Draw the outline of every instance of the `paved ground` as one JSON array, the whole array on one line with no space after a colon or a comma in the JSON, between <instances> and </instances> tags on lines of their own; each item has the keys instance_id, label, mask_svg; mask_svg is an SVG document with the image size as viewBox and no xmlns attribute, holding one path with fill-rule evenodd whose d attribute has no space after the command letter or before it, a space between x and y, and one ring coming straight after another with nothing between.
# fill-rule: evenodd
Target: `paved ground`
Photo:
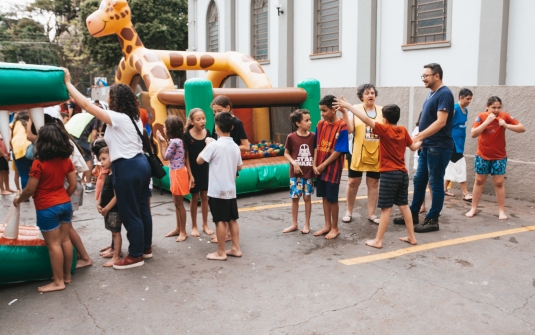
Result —
<instances>
[{"instance_id":1,"label":"paved ground","mask_svg":"<svg viewBox=\"0 0 535 335\"><path fill-rule=\"evenodd\" d=\"M96 212L93 201L86 197L86 203L75 216L74 223L94 261L93 267L78 270L66 291L39 295L37 282L0 286L0 333L33 334L283 334L535 334L535 232L530 231L422 251L395 258L348 266L341 264L339 260L383 253L408 247L397 238L404 235L403 227L389 226L383 251L364 246L364 240L374 236L377 227L365 221L366 200L358 200L353 222L341 225L342 235L333 241L297 233L282 234L281 230L289 224L290 207L242 211L240 223L243 257L222 262L206 261L205 255L217 246L207 243L207 235L180 243L162 236L175 225L174 211L169 194L153 196L154 234L154 257L142 267L123 271L103 268L97 250L109 242L110 236ZM469 206L457 197L448 198L440 222L440 232L417 235L419 244L446 241L456 238L534 225L535 204L511 200L507 200L509 221L498 221L493 197L485 197L479 215L469 221L463 217ZM237 200L241 209L289 202L286 190L243 197ZM319 229L323 223L322 205L314 204L312 216L312 229ZM6 215L10 199L3 197L0 201L0 219ZM33 222L34 210L29 207L22 214L24 222ZM361 187L359 195L365 195L365 188Z\"/></svg>"}]
</instances>

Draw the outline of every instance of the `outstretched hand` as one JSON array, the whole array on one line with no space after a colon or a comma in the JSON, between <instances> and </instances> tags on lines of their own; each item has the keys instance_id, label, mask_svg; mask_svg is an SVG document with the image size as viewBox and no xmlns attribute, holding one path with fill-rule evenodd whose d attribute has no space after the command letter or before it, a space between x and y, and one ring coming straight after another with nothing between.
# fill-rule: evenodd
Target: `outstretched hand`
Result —
<instances>
[{"instance_id":1,"label":"outstretched hand","mask_svg":"<svg viewBox=\"0 0 535 335\"><path fill-rule=\"evenodd\" d=\"M349 109L352 105L345 99L342 95L340 99L334 98L335 102L332 106L338 109Z\"/></svg>"},{"instance_id":2,"label":"outstretched hand","mask_svg":"<svg viewBox=\"0 0 535 335\"><path fill-rule=\"evenodd\" d=\"M69 70L67 68L63 68L62 66L62 70L63 70L65 74L64 76L64 80L65 84L67 84L71 82L71 76Z\"/></svg>"},{"instance_id":3,"label":"outstretched hand","mask_svg":"<svg viewBox=\"0 0 535 335\"><path fill-rule=\"evenodd\" d=\"M165 138L162 135L160 131L161 130L157 130L156 132L156 136L159 141L162 142L166 142Z\"/></svg>"}]
</instances>

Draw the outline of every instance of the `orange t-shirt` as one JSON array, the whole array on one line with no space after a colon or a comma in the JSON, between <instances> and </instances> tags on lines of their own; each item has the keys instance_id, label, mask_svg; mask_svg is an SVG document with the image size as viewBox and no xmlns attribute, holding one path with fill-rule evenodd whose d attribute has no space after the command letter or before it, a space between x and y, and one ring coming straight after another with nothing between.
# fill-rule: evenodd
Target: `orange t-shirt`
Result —
<instances>
[{"instance_id":1,"label":"orange t-shirt","mask_svg":"<svg viewBox=\"0 0 535 335\"><path fill-rule=\"evenodd\" d=\"M147 110L143 108L139 108L140 116L140 118L142 122L143 126L144 126L148 123L149 119L148 111Z\"/></svg>"},{"instance_id":2,"label":"orange t-shirt","mask_svg":"<svg viewBox=\"0 0 535 335\"><path fill-rule=\"evenodd\" d=\"M500 160L507 157L506 151L505 128L500 126L498 120L502 119L508 124L516 125L520 123L513 117L509 115L509 113L501 111L497 116L495 120L488 125L478 138L478 145L476 155L486 160ZM478 114L475 120L472 128L475 128L479 126L487 119L489 112L483 112Z\"/></svg>"},{"instance_id":3,"label":"orange t-shirt","mask_svg":"<svg viewBox=\"0 0 535 335\"><path fill-rule=\"evenodd\" d=\"M373 130L375 134L379 135L380 139L380 172L395 171L400 170L407 173L407 171L404 160L406 147L411 145L413 142L411 137L407 130L402 126L387 124L383 124L376 122Z\"/></svg>"},{"instance_id":4,"label":"orange t-shirt","mask_svg":"<svg viewBox=\"0 0 535 335\"><path fill-rule=\"evenodd\" d=\"M40 180L33 196L36 210L41 210L49 208L53 206L66 203L71 201L64 187L64 182L67 174L74 171L74 166L70 159L55 158L55 159L44 161L37 159L34 160L30 171L29 176Z\"/></svg>"}]
</instances>

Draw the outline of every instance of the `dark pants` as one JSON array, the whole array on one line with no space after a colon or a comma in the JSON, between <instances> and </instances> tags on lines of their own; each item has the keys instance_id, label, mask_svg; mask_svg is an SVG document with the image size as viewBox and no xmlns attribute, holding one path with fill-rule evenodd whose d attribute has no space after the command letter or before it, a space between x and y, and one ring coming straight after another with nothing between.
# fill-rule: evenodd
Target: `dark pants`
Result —
<instances>
[{"instance_id":1,"label":"dark pants","mask_svg":"<svg viewBox=\"0 0 535 335\"><path fill-rule=\"evenodd\" d=\"M27 157L23 157L15 160L15 164L19 174L21 181L21 188L23 189L26 187L29 177L30 170L32 165L33 161L26 158Z\"/></svg>"},{"instance_id":2,"label":"dark pants","mask_svg":"<svg viewBox=\"0 0 535 335\"><path fill-rule=\"evenodd\" d=\"M150 166L146 157L139 153L138 155L130 159L118 159L112 163L113 186L116 194L119 213L120 218L127 232L127 236L129 243L128 251L132 258L143 256L144 251L152 246L152 219L149 204L149 197L150 195L149 184L151 176Z\"/></svg>"},{"instance_id":3,"label":"dark pants","mask_svg":"<svg viewBox=\"0 0 535 335\"><path fill-rule=\"evenodd\" d=\"M411 212L415 213L419 212L421 206L425 199L425 195L426 187L429 181L432 194L432 204L430 209L426 216L428 218L438 218L443 207L444 199L444 177L445 171L452 154L453 149L433 147L431 148L422 148L418 161L418 167L413 179L414 189L413 199L410 208Z\"/></svg>"}]
</instances>

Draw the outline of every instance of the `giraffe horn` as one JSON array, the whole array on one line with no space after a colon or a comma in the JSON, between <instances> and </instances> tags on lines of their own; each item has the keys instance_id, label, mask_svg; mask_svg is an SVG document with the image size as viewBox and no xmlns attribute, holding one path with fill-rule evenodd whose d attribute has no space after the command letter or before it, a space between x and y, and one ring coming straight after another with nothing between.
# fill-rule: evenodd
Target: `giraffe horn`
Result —
<instances>
[{"instance_id":1,"label":"giraffe horn","mask_svg":"<svg viewBox=\"0 0 535 335\"><path fill-rule=\"evenodd\" d=\"M125 0L113 0L112 2L112 6L117 9L120 9L126 6L127 5L127 1Z\"/></svg>"}]
</instances>

